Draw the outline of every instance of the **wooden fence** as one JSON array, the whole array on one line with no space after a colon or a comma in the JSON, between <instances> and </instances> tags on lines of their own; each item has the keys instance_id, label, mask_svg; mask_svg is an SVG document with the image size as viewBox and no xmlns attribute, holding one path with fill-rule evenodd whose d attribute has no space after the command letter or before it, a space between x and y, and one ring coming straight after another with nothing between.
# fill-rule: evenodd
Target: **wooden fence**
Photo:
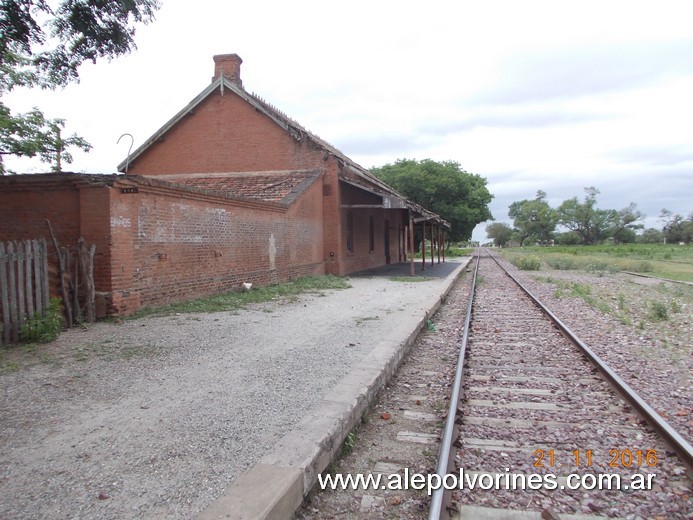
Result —
<instances>
[{"instance_id":1,"label":"wooden fence","mask_svg":"<svg viewBox=\"0 0 693 520\"><path fill-rule=\"evenodd\" d=\"M48 265L47 243L44 239L15 242L0 243L0 310L1 314L0 331L0 345L18 341L22 323L28 318L44 314L49 304Z\"/></svg>"}]
</instances>

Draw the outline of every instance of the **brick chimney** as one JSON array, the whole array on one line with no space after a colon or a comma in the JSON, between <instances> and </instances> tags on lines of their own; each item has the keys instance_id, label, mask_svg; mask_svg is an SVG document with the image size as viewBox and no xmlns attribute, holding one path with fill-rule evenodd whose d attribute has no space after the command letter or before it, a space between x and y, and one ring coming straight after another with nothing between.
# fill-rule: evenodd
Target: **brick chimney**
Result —
<instances>
[{"instance_id":1,"label":"brick chimney","mask_svg":"<svg viewBox=\"0 0 693 520\"><path fill-rule=\"evenodd\" d=\"M211 81L214 81L222 75L240 87L242 87L242 82L240 78L240 67L243 60L236 54L223 54L213 56L214 64L214 75Z\"/></svg>"}]
</instances>

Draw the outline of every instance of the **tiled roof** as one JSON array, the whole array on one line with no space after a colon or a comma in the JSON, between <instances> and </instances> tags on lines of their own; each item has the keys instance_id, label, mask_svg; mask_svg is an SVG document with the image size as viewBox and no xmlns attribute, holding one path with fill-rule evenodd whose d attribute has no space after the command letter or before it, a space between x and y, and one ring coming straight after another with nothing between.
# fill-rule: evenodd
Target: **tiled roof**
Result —
<instances>
[{"instance_id":1,"label":"tiled roof","mask_svg":"<svg viewBox=\"0 0 693 520\"><path fill-rule=\"evenodd\" d=\"M211 174L194 174L159 176L160 179L177 184L211 191L220 192L236 197L275 202L284 202L288 203L316 179L319 173L314 171L289 171L287 172L263 172L241 173Z\"/></svg>"}]
</instances>

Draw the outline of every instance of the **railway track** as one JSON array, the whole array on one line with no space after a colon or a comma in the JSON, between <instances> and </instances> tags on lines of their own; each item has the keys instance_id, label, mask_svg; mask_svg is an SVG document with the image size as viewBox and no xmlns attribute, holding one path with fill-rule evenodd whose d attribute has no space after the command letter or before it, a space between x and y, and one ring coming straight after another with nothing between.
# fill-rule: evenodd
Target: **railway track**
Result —
<instances>
[{"instance_id":1,"label":"railway track","mask_svg":"<svg viewBox=\"0 0 693 520\"><path fill-rule=\"evenodd\" d=\"M408 357L348 440L348 450L332 466L330 474L381 478L379 485L321 489L316 486L295 518L299 520L392 518L412 520L435 519L534 519L619 518L631 520L692 518L693 502L685 463L632 406L623 401L599 371L489 257L483 253L473 290L474 261L457 281L444 304L431 319L432 328L420 334ZM453 484L450 491L442 487L429 496L429 483ZM457 358L463 359L464 370L456 374ZM610 485L615 489L587 489L601 484ZM397 487L382 485L384 481L398 483ZM473 304L468 295L477 294Z\"/></svg>"},{"instance_id":2,"label":"railway track","mask_svg":"<svg viewBox=\"0 0 693 520\"><path fill-rule=\"evenodd\" d=\"M447 483L433 493L428 519L475 519L576 518L569 515L614 518L691 518L693 503L690 494L691 446L628 387L563 325L516 283L488 253L481 253L477 265L475 298L469 304L459 357L463 367L457 371L444 432L436 475L446 475Z\"/></svg>"}]
</instances>

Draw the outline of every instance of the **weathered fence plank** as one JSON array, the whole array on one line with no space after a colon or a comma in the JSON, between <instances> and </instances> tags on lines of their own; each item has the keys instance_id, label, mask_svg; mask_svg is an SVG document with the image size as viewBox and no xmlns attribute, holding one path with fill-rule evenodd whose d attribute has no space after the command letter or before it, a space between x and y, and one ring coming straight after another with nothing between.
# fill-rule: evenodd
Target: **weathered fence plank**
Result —
<instances>
[{"instance_id":1,"label":"weathered fence plank","mask_svg":"<svg viewBox=\"0 0 693 520\"><path fill-rule=\"evenodd\" d=\"M24 272L25 258L25 243L19 242L16 245L17 267L17 283L18 305L18 323L21 325L24 321L26 317L25 294L25 276Z\"/></svg>"},{"instance_id":2,"label":"weathered fence plank","mask_svg":"<svg viewBox=\"0 0 693 520\"><path fill-rule=\"evenodd\" d=\"M47 242L43 239L0 243L0 346L19 341L23 324L38 315L44 316L50 304ZM58 271L60 287L64 302L67 302L67 323L72 325L84 319L90 322L95 321L95 291L93 279L94 245L87 247L81 238L77 250L58 246ZM84 313L80 315L80 308L84 309ZM76 255L74 259L70 255Z\"/></svg>"},{"instance_id":3,"label":"weathered fence plank","mask_svg":"<svg viewBox=\"0 0 693 520\"><path fill-rule=\"evenodd\" d=\"M43 303L44 301L42 293L43 292L42 269L41 263L43 255L39 254L38 242L34 240L33 246L34 252L33 265L34 283L35 313L41 314L44 307Z\"/></svg>"},{"instance_id":4,"label":"weathered fence plank","mask_svg":"<svg viewBox=\"0 0 693 520\"><path fill-rule=\"evenodd\" d=\"M48 265L48 249L46 240L42 238L35 243L39 243L41 252L38 263L41 274L41 282L42 284L41 293L42 301L41 309L42 315L49 308L50 302L49 282Z\"/></svg>"},{"instance_id":5,"label":"weathered fence plank","mask_svg":"<svg viewBox=\"0 0 693 520\"><path fill-rule=\"evenodd\" d=\"M17 257L15 253L15 244L9 241L7 250L8 260L8 282L9 288L10 310L11 341L17 341L19 336L19 323L18 314L19 316L17 289L16 271Z\"/></svg>"},{"instance_id":6,"label":"weathered fence plank","mask_svg":"<svg viewBox=\"0 0 693 520\"><path fill-rule=\"evenodd\" d=\"M43 315L47 307L48 298L47 263L46 244L44 240L25 241L0 243L0 304L2 309L0 325L0 345L15 342L20 339L22 325L37 314Z\"/></svg>"},{"instance_id":7,"label":"weathered fence plank","mask_svg":"<svg viewBox=\"0 0 693 520\"><path fill-rule=\"evenodd\" d=\"M33 274L32 265L34 250L31 239L25 242L25 265L24 269L25 273L25 286L24 288L26 296L27 314L30 318L34 316L34 302L33 279L32 272Z\"/></svg>"},{"instance_id":8,"label":"weathered fence plank","mask_svg":"<svg viewBox=\"0 0 693 520\"><path fill-rule=\"evenodd\" d=\"M2 342L7 345L10 341L10 327L9 294L7 280L7 266L8 260L4 243L0 243L0 301L2 305Z\"/></svg>"}]
</instances>

